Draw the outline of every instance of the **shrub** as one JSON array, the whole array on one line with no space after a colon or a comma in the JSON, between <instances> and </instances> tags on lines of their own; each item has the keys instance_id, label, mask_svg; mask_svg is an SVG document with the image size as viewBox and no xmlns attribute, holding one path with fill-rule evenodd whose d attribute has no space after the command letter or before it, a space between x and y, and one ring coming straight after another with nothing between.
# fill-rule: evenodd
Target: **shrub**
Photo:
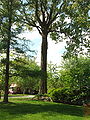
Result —
<instances>
[{"instance_id":1,"label":"shrub","mask_svg":"<svg viewBox=\"0 0 90 120\"><path fill-rule=\"evenodd\" d=\"M71 93L69 89L65 88L63 88L59 89L61 88L53 90L50 94L50 98L51 97L53 101L57 102L61 102L65 103L70 101L70 99Z\"/></svg>"},{"instance_id":2,"label":"shrub","mask_svg":"<svg viewBox=\"0 0 90 120\"><path fill-rule=\"evenodd\" d=\"M58 102L71 104L78 105L82 105L83 103L83 101L85 101L87 95L82 91L78 90L79 89L75 90L71 90L68 88L58 88L60 89L55 89L49 93L49 95L54 102Z\"/></svg>"}]
</instances>

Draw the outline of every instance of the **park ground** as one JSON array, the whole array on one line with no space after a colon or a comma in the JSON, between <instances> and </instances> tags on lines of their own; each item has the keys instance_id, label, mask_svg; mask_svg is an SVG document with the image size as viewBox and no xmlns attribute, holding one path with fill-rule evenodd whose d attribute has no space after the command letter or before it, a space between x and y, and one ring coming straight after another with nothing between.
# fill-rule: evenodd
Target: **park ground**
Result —
<instances>
[{"instance_id":1,"label":"park ground","mask_svg":"<svg viewBox=\"0 0 90 120\"><path fill-rule=\"evenodd\" d=\"M90 108L85 108L82 106L71 105L58 103L50 102L38 101L32 100L29 98L9 98L9 102L11 103L6 104L2 102L2 98L0 101L0 120L90 120Z\"/></svg>"}]
</instances>

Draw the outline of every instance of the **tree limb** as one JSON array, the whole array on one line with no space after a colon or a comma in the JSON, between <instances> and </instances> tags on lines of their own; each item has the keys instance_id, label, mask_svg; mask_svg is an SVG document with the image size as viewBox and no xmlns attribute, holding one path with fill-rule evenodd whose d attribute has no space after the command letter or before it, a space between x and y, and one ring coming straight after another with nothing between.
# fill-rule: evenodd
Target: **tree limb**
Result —
<instances>
[{"instance_id":1,"label":"tree limb","mask_svg":"<svg viewBox=\"0 0 90 120\"><path fill-rule=\"evenodd\" d=\"M42 22L39 17L38 14L38 0L34 3L36 3L35 6L36 8L35 11L36 9L35 14L39 23L41 27L43 27Z\"/></svg>"}]
</instances>

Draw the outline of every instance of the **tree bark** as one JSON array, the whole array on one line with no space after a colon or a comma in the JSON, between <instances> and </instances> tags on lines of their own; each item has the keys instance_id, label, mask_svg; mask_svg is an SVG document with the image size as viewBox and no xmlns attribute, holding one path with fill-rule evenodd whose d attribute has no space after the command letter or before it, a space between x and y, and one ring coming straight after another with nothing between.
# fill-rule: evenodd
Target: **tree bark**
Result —
<instances>
[{"instance_id":1,"label":"tree bark","mask_svg":"<svg viewBox=\"0 0 90 120\"><path fill-rule=\"evenodd\" d=\"M42 94L47 93L47 34L45 33L42 34L42 39L41 52L41 76L40 89L40 93Z\"/></svg>"},{"instance_id":2,"label":"tree bark","mask_svg":"<svg viewBox=\"0 0 90 120\"><path fill-rule=\"evenodd\" d=\"M9 60L10 46L10 39L8 39L7 42L7 47L6 60L6 67L5 80L5 87L4 100L2 100L6 103L8 103L8 89L9 75ZM8 37L9 37L9 36L8 35Z\"/></svg>"},{"instance_id":3,"label":"tree bark","mask_svg":"<svg viewBox=\"0 0 90 120\"><path fill-rule=\"evenodd\" d=\"M3 102L8 103L8 89L9 83L8 85L9 81L9 65L10 51L10 47L11 33L11 29L12 23L11 18L12 20L12 14L11 9L12 11L12 5L9 3L13 3L12 2L8 0L8 26L7 37L6 41L7 39L6 43L7 41L6 55L6 66L5 79L5 85L4 98ZM10 6L9 7L9 5L10 5Z\"/></svg>"}]
</instances>

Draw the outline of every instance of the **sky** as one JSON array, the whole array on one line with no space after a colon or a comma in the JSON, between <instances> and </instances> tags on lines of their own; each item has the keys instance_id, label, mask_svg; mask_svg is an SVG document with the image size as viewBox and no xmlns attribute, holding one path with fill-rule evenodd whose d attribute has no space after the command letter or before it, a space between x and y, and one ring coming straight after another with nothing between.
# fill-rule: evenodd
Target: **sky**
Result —
<instances>
[{"instance_id":1,"label":"sky","mask_svg":"<svg viewBox=\"0 0 90 120\"><path fill-rule=\"evenodd\" d=\"M48 37L48 52L47 59L48 63L53 62L51 63L59 65L61 63L62 57L61 57L63 54L65 50L65 46L66 44L64 40L64 42L60 42L56 44L55 45L55 41L52 41L50 37ZM41 40L42 42L41 37L40 35L36 29L34 29L34 30L30 32L31 31L25 31L22 35L22 37L26 37L26 39L30 39L32 42L31 46L32 45L31 47L32 49L37 51L37 55L35 55L36 57L36 61L40 66L41 56Z\"/></svg>"}]
</instances>

